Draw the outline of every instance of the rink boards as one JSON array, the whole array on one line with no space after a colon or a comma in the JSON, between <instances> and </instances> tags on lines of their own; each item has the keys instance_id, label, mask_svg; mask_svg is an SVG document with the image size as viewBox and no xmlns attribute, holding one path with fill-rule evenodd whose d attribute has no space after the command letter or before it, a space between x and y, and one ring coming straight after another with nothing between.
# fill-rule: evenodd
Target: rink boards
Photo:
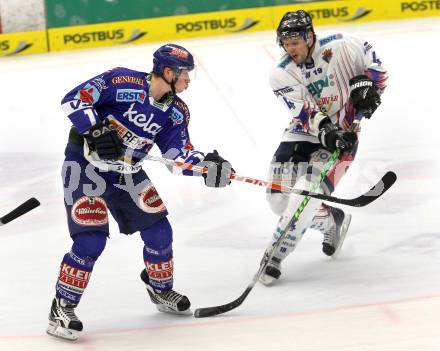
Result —
<instances>
[{"instance_id":1,"label":"rink boards","mask_svg":"<svg viewBox=\"0 0 440 351\"><path fill-rule=\"evenodd\" d=\"M53 28L44 31L4 34L0 34L0 57L5 56L40 53L51 51L60 51L155 42L177 41L182 39L224 35L233 35L237 33L262 31L275 29L284 12L304 9L312 15L315 26L349 23L358 23L438 16L440 15L440 0L416 1L388 0L385 7L382 0L372 0L366 1L352 0L348 1L331 1L302 4L265 7L155 18L88 25Z\"/></svg>"}]
</instances>

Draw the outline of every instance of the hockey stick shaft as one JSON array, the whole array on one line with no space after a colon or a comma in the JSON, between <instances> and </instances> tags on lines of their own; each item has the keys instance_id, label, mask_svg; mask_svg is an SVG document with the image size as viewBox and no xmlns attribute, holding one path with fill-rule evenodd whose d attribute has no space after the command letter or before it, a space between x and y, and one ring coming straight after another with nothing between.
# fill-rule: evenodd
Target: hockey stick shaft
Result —
<instances>
[{"instance_id":1,"label":"hockey stick shaft","mask_svg":"<svg viewBox=\"0 0 440 351\"><path fill-rule=\"evenodd\" d=\"M249 177L239 175L235 174L231 174L230 179L265 187L269 187L274 190L277 190L285 192L298 192L298 190L290 187L283 186L279 184L266 181ZM207 173L209 168L195 165L188 163L176 161L160 157L148 155L147 154L146 159L159 162L164 164L168 166L181 168L187 170L195 171L199 173Z\"/></svg>"},{"instance_id":2,"label":"hockey stick shaft","mask_svg":"<svg viewBox=\"0 0 440 351\"><path fill-rule=\"evenodd\" d=\"M4 225L21 216L35 208L39 206L40 202L35 198L31 198L4 216L0 218L0 225Z\"/></svg>"},{"instance_id":3,"label":"hockey stick shaft","mask_svg":"<svg viewBox=\"0 0 440 351\"><path fill-rule=\"evenodd\" d=\"M356 207L362 207L372 202L382 195L396 180L396 176L394 172L387 172L377 184L372 187L369 191L355 198L348 199L344 199L329 195L321 194L311 191L297 189L276 183L239 175L235 174L231 174L230 179L268 188L288 193L292 193L319 199L344 205ZM176 167L201 173L207 173L208 168L155 156L147 155L146 159L159 162L171 167Z\"/></svg>"},{"instance_id":4,"label":"hockey stick shaft","mask_svg":"<svg viewBox=\"0 0 440 351\"><path fill-rule=\"evenodd\" d=\"M209 317L230 311L241 305L257 282L275 253L288 233L288 229L296 222L311 198L310 196L306 196L300 204L288 223L280 233L279 237L272 247L270 251L266 251L261 261L259 269L243 293L235 300L227 304L223 305L196 309L193 315L197 318L204 317ZM311 192L315 192L317 190L324 179L328 174L337 161L341 151L338 148L331 156L320 173L319 177L312 186L310 190Z\"/></svg>"}]
</instances>

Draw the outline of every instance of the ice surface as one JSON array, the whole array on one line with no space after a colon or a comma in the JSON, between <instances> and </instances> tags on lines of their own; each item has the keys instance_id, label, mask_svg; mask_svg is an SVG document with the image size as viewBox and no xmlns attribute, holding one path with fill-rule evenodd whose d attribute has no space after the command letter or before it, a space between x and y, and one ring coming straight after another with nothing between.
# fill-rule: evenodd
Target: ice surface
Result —
<instances>
[{"instance_id":1,"label":"ice surface","mask_svg":"<svg viewBox=\"0 0 440 351\"><path fill-rule=\"evenodd\" d=\"M343 30L360 36L372 42L389 72L390 77L382 105L372 119L363 123L363 133L356 163L341 183L336 195L351 197L364 191L389 169L397 172L398 182L383 198L365 208L353 209L352 225L339 259L334 261L321 254L321 235L315 231L307 233L297 249L283 264L283 275L278 285L269 288L258 285L241 307L225 315L207 319L164 315L154 309L138 276L142 266L142 242L138 234L128 237L118 234L115 223L111 223L112 234L105 251L95 266L91 282L77 311L86 326L81 339L72 344L48 337L44 332L60 259L70 247L62 198L60 170L69 123L58 104L62 96L75 85L112 67L123 66L146 71L150 69L151 54L158 45L126 46L104 49L2 59L0 66L1 125L0 132L0 209L2 214L34 195L43 203L41 207L0 229L0 350L257 350L291 350L436 351L440 349L440 221L438 213L440 158L438 148L438 40L440 33L440 19L419 20L323 28ZM264 189L236 182L226 189L207 189L199 178L172 176L161 164L145 163L144 167L167 204L174 231L175 288L190 297L194 308L226 303L236 298L244 289L255 273L276 221L265 201ZM215 148L232 163L238 173L264 179L268 165L289 115L274 97L268 85L268 71L280 53L272 32L204 39L179 41L196 55L198 65L197 78L182 96L191 109L190 133L193 144L204 152Z\"/></svg>"}]
</instances>

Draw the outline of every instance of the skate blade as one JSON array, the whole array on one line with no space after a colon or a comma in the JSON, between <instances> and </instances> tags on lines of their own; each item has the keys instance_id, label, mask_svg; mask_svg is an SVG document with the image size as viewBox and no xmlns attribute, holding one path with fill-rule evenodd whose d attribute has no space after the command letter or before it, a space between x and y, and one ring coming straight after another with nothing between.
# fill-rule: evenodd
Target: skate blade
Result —
<instances>
[{"instance_id":1,"label":"skate blade","mask_svg":"<svg viewBox=\"0 0 440 351\"><path fill-rule=\"evenodd\" d=\"M265 286L272 286L277 279L271 276L264 274L262 274L259 278L259 282Z\"/></svg>"},{"instance_id":2,"label":"skate blade","mask_svg":"<svg viewBox=\"0 0 440 351\"><path fill-rule=\"evenodd\" d=\"M156 304L156 306L157 310L164 313L168 313L177 315L192 316L193 314L193 313L189 307L187 310L181 311L177 311L166 306L161 304Z\"/></svg>"},{"instance_id":3,"label":"skate blade","mask_svg":"<svg viewBox=\"0 0 440 351\"><path fill-rule=\"evenodd\" d=\"M352 216L350 215L352 214L347 214L345 217L343 222L341 226L340 238L336 249L334 253L331 257L333 258L331 259L337 259L341 250L343 244L350 225Z\"/></svg>"},{"instance_id":4,"label":"skate blade","mask_svg":"<svg viewBox=\"0 0 440 351\"><path fill-rule=\"evenodd\" d=\"M72 341L76 341L79 337L79 332L75 330L64 328L51 321L50 321L48 327L46 331L48 335L59 338L65 340Z\"/></svg>"}]
</instances>

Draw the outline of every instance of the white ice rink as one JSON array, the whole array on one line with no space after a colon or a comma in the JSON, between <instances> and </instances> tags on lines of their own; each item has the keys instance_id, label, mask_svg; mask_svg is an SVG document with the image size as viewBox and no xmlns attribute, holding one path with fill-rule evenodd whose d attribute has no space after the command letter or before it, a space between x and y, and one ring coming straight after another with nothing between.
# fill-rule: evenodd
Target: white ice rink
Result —
<instances>
[{"instance_id":1,"label":"white ice rink","mask_svg":"<svg viewBox=\"0 0 440 351\"><path fill-rule=\"evenodd\" d=\"M43 204L39 208L0 229L0 350L64 350L98 351L125 350L173 350L434 351L440 350L440 242L439 189L440 159L438 129L440 19L420 20L327 28L348 31L373 43L390 76L382 104L371 120L365 121L357 161L341 183L336 195L351 197L363 192L387 170L396 171L399 181L380 199L366 208L345 208L353 213L351 230L338 260L329 259L321 253L321 234L313 231L306 234L296 250L284 263L282 278L278 285L269 288L258 285L240 308L218 317L201 319L160 314L151 303L138 276L143 266L142 242L138 234L129 237L119 234L115 222L111 223L111 238L104 253L96 264L90 284L77 311L85 326L80 340L74 344L46 336L47 318L60 261L71 245L65 220L60 174L64 148L70 124L58 104L64 94L79 83L112 67L121 66L150 71L152 52L160 45L123 46L105 49L5 58L0 61L0 216L31 196L36 196ZM164 166L147 162L143 165L167 205L174 231L175 289L190 296L194 308L227 303L240 295L256 271L277 219L266 204L264 189L236 182L226 189L206 189L201 179L171 175ZM197 78L182 96L191 109L190 135L195 147L207 152L215 148L232 163L238 173L264 179L269 161L289 120L288 113L273 96L268 84L268 71L280 53L273 31L177 42L192 50L198 61Z\"/></svg>"}]
</instances>

